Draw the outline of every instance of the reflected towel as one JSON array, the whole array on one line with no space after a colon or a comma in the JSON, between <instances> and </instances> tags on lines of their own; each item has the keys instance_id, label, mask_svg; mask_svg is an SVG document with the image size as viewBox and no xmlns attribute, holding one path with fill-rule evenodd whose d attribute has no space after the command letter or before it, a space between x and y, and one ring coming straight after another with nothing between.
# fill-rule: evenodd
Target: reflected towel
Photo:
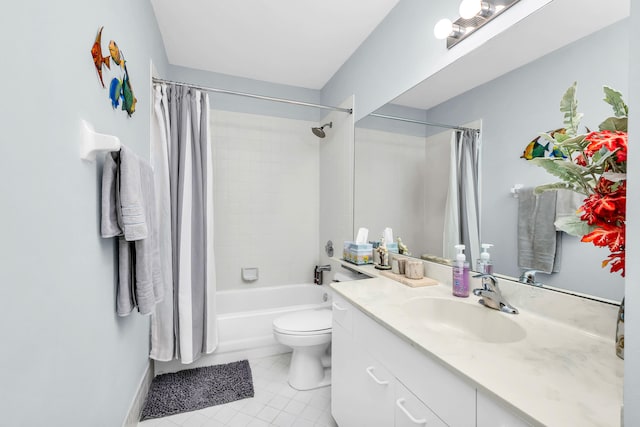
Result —
<instances>
[{"instance_id":1,"label":"reflected towel","mask_svg":"<svg viewBox=\"0 0 640 427\"><path fill-rule=\"evenodd\" d=\"M518 266L522 269L534 269L545 273L560 272L561 246L561 233L557 232L554 224L556 213L556 201L557 193L553 191L547 191L535 196L533 188L526 188L519 191L518 216Z\"/></svg>"},{"instance_id":2,"label":"reflected towel","mask_svg":"<svg viewBox=\"0 0 640 427\"><path fill-rule=\"evenodd\" d=\"M566 217L575 216L578 214L576 212L583 202L586 196L571 190L559 189L557 192L555 220Z\"/></svg>"}]
</instances>

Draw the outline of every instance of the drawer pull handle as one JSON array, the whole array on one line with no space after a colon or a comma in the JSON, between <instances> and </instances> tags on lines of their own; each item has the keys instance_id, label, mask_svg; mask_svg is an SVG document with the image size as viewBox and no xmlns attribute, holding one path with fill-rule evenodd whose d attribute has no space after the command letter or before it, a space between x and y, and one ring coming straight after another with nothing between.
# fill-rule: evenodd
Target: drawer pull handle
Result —
<instances>
[{"instance_id":1,"label":"drawer pull handle","mask_svg":"<svg viewBox=\"0 0 640 427\"><path fill-rule=\"evenodd\" d=\"M372 372L374 368L375 367L371 366L367 368L366 369L367 374L378 384L381 385L388 385L389 383L389 381L383 380L378 379Z\"/></svg>"},{"instance_id":2,"label":"drawer pull handle","mask_svg":"<svg viewBox=\"0 0 640 427\"><path fill-rule=\"evenodd\" d=\"M401 398L397 399L396 404L409 419L409 420L415 424L421 425L425 425L427 421L427 420L423 418L419 419L415 418L406 408L404 405L405 400L404 398Z\"/></svg>"},{"instance_id":3,"label":"drawer pull handle","mask_svg":"<svg viewBox=\"0 0 640 427\"><path fill-rule=\"evenodd\" d=\"M345 308L340 307L336 302L333 302L332 304L333 308L339 311L347 311L347 309Z\"/></svg>"}]
</instances>

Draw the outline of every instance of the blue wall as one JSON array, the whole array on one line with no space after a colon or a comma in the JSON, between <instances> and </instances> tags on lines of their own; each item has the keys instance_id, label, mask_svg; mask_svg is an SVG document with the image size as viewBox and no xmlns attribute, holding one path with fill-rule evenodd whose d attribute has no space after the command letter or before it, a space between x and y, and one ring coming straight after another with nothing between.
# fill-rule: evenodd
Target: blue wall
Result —
<instances>
[{"instance_id":1,"label":"blue wall","mask_svg":"<svg viewBox=\"0 0 640 427\"><path fill-rule=\"evenodd\" d=\"M317 104L321 103L320 91L318 90L272 83L183 67L170 65L167 78L171 80L234 91ZM210 98L211 108L229 111L272 116L302 120L319 121L322 113L316 108L263 100L259 100L241 96L211 93Z\"/></svg>"},{"instance_id":2,"label":"blue wall","mask_svg":"<svg viewBox=\"0 0 640 427\"><path fill-rule=\"evenodd\" d=\"M3 100L0 113L2 134L0 178L1 216L4 227L0 252L1 350L0 355L0 402L1 424L9 426L120 426L148 364L149 319L136 314L121 319L115 315L116 251L113 239L103 239L99 236L101 163L88 163L79 158L80 119L87 119L100 132L115 135L145 158L149 157L150 113L150 59L160 72L166 74L167 62L150 1L55 1L24 0L5 3L0 18L0 37L3 41ZM112 109L106 91L99 84L90 53L99 26L104 26L102 46L107 56L109 39L114 39L123 51L138 102L135 114L130 118L122 111Z\"/></svg>"}]
</instances>

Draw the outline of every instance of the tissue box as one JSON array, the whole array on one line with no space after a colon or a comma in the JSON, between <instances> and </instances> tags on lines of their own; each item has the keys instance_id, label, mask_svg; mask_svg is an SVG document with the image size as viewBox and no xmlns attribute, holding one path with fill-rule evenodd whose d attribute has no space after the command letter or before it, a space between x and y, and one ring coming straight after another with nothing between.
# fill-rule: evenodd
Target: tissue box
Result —
<instances>
[{"instance_id":1,"label":"tissue box","mask_svg":"<svg viewBox=\"0 0 640 427\"><path fill-rule=\"evenodd\" d=\"M397 242L392 242L394 243L390 243L386 244L387 251L390 253L394 253L398 254L399 252L398 246ZM372 245L374 249L378 247L379 246L379 242L373 242Z\"/></svg>"},{"instance_id":2,"label":"tissue box","mask_svg":"<svg viewBox=\"0 0 640 427\"><path fill-rule=\"evenodd\" d=\"M390 243L386 244L387 249L389 253L394 253L398 254L399 252L398 246L397 242L393 242L395 243Z\"/></svg>"},{"instance_id":3,"label":"tissue box","mask_svg":"<svg viewBox=\"0 0 640 427\"><path fill-rule=\"evenodd\" d=\"M373 249L373 245L368 243L362 244L357 244L354 242L349 241L345 241L343 249L343 259L349 262L360 265L365 264L370 264L373 262L372 253Z\"/></svg>"}]
</instances>

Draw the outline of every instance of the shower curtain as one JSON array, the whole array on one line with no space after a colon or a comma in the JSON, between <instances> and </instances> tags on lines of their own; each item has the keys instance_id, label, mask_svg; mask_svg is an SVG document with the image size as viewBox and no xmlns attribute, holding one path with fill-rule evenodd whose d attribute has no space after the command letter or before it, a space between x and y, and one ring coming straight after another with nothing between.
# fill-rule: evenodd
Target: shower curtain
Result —
<instances>
[{"instance_id":1,"label":"shower curtain","mask_svg":"<svg viewBox=\"0 0 640 427\"><path fill-rule=\"evenodd\" d=\"M153 120L151 139L151 159L156 182L162 238L161 255L164 267L163 273L171 277L172 288L166 291L164 301L157 306L151 322L151 346L150 357L156 360L167 361L178 358L182 363L191 363L204 354L213 352L218 344L215 311L215 293L216 287L213 242L213 178L211 145L209 139L209 102L208 95L197 90L175 85L155 84Z\"/></svg>"},{"instance_id":2,"label":"shower curtain","mask_svg":"<svg viewBox=\"0 0 640 427\"><path fill-rule=\"evenodd\" d=\"M455 259L456 252L453 245L464 244L466 257L472 268L475 261L479 256L480 247L479 234L479 174L480 140L478 133L472 130L452 131L451 146L449 187L445 211L445 223L443 239L443 253L445 258Z\"/></svg>"}]
</instances>

